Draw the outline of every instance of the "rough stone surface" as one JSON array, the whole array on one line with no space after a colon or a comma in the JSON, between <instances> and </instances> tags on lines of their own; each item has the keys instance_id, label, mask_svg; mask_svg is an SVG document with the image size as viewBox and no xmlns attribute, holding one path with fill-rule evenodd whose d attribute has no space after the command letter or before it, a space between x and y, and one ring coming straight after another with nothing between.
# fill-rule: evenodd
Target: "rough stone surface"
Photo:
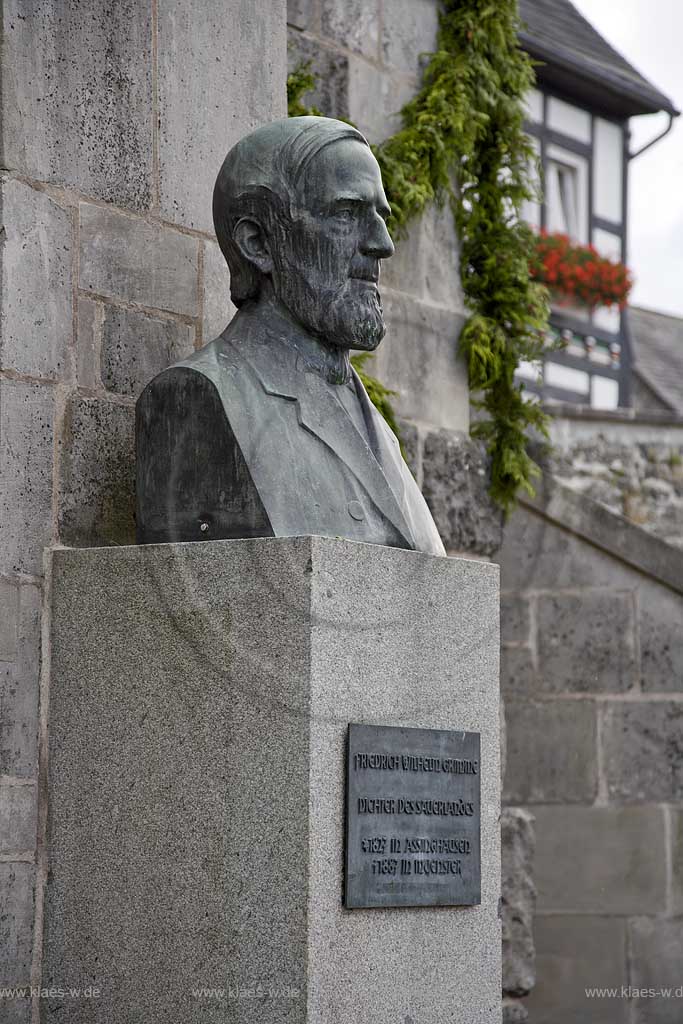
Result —
<instances>
[{"instance_id":1,"label":"rough stone surface","mask_svg":"<svg viewBox=\"0 0 683 1024\"><path fill-rule=\"evenodd\" d=\"M310 63L310 70L315 79L315 88L302 97L303 105L320 110L326 117L349 118L349 56L332 49L316 40L303 35L291 29L288 34L288 71L292 71L301 63Z\"/></svg>"},{"instance_id":2,"label":"rough stone surface","mask_svg":"<svg viewBox=\"0 0 683 1024\"><path fill-rule=\"evenodd\" d=\"M62 543L77 546L119 545L134 542L135 533L134 460L134 410L132 406L73 396L67 408L61 468L59 519L59 535Z\"/></svg>"},{"instance_id":3,"label":"rough stone surface","mask_svg":"<svg viewBox=\"0 0 683 1024\"><path fill-rule=\"evenodd\" d=\"M37 794L35 785L0 785L0 854L9 855L33 850L36 838L37 820Z\"/></svg>"},{"instance_id":4,"label":"rough stone surface","mask_svg":"<svg viewBox=\"0 0 683 1024\"><path fill-rule=\"evenodd\" d=\"M35 870L33 864L23 863L0 862L0 987L30 984L31 957L32 949ZM4 1010L1 1001L0 1009Z\"/></svg>"},{"instance_id":5,"label":"rough stone surface","mask_svg":"<svg viewBox=\"0 0 683 1024\"><path fill-rule=\"evenodd\" d=\"M19 604L19 588L15 582L0 578L0 662L12 662L16 656L17 650L17 639Z\"/></svg>"},{"instance_id":6,"label":"rough stone surface","mask_svg":"<svg viewBox=\"0 0 683 1024\"><path fill-rule=\"evenodd\" d=\"M683 918L668 920L642 918L632 921L629 926L630 940L631 986L641 990L654 990L659 993L664 987L674 993L667 998L661 995L636 998L633 1019L636 1024L681 1024L681 964L683 960Z\"/></svg>"},{"instance_id":7,"label":"rough stone surface","mask_svg":"<svg viewBox=\"0 0 683 1024\"><path fill-rule=\"evenodd\" d=\"M43 193L15 180L5 180L2 185L2 246L0 304L0 368L9 369L28 376L59 378L65 369L66 348L72 336L72 275L71 258L72 214L56 205Z\"/></svg>"},{"instance_id":8,"label":"rough stone surface","mask_svg":"<svg viewBox=\"0 0 683 1024\"><path fill-rule=\"evenodd\" d=\"M17 588L16 650L12 656L0 661L0 774L25 778L36 778L38 769L38 693L41 655L40 650L41 590L38 586L25 584Z\"/></svg>"},{"instance_id":9,"label":"rough stone surface","mask_svg":"<svg viewBox=\"0 0 683 1024\"><path fill-rule=\"evenodd\" d=\"M53 462L52 441L54 425L54 395L51 387L1 380L0 385L0 519L3 541L0 547L0 571L11 573L19 572L37 575L42 574L42 549L50 543L52 532L52 490Z\"/></svg>"},{"instance_id":10,"label":"rough stone surface","mask_svg":"<svg viewBox=\"0 0 683 1024\"><path fill-rule=\"evenodd\" d=\"M460 313L464 307L458 260L459 246L450 209L447 205L441 208L430 206L419 219L410 223L405 236L395 239L396 252L382 267L381 286L411 294L434 305L446 307Z\"/></svg>"},{"instance_id":11,"label":"rough stone surface","mask_svg":"<svg viewBox=\"0 0 683 1024\"><path fill-rule=\"evenodd\" d=\"M32 1020L32 1009L31 1000L15 997L4 1001L0 995L0 1015L2 1016L3 1024L31 1024Z\"/></svg>"},{"instance_id":12,"label":"rough stone surface","mask_svg":"<svg viewBox=\"0 0 683 1024\"><path fill-rule=\"evenodd\" d=\"M534 589L556 590L562 588L612 585L617 581L632 579L627 570L617 564L612 557L588 546L581 538L573 535L521 505L506 521L501 550L496 557L502 568L502 584L505 590L523 592Z\"/></svg>"},{"instance_id":13,"label":"rough stone surface","mask_svg":"<svg viewBox=\"0 0 683 1024\"><path fill-rule=\"evenodd\" d=\"M348 59L348 87L347 91L349 118L361 131L371 144L377 144L401 128L400 110L414 96L417 89L417 81L400 75L392 75L361 58L350 55Z\"/></svg>"},{"instance_id":14,"label":"rough stone surface","mask_svg":"<svg viewBox=\"0 0 683 1024\"><path fill-rule=\"evenodd\" d=\"M102 304L79 296L77 306L77 334L76 338L77 354L76 362L77 382L80 387L92 390L101 386L100 363L102 324L104 313L104 308Z\"/></svg>"},{"instance_id":15,"label":"rough stone surface","mask_svg":"<svg viewBox=\"0 0 683 1024\"><path fill-rule=\"evenodd\" d=\"M530 609L528 599L514 594L502 594L501 599L501 639L503 643L528 644L530 639Z\"/></svg>"},{"instance_id":16,"label":"rough stone surface","mask_svg":"<svg viewBox=\"0 0 683 1024\"><path fill-rule=\"evenodd\" d=\"M421 482L422 456L421 443L418 430L415 425L406 420L398 420L397 426L405 460L419 486Z\"/></svg>"},{"instance_id":17,"label":"rough stone surface","mask_svg":"<svg viewBox=\"0 0 683 1024\"><path fill-rule=\"evenodd\" d=\"M100 985L107 1001L75 1004L79 1021L211 1021L225 1020L226 1001L191 1000L193 985L290 985L301 991L298 1000L233 1000L226 1008L234 1021L376 1021L378 1009L390 1020L440 1018L459 1024L498 1024L500 1017L500 921L497 571L489 564L319 538L303 538L55 552L51 724L51 877L48 888L44 984L65 977ZM345 736L348 721L479 730L482 736L482 905L463 912L342 911L341 903ZM467 970L432 971L444 951ZM62 1019L57 1007L43 1006L43 1024Z\"/></svg>"},{"instance_id":18,"label":"rough stone surface","mask_svg":"<svg viewBox=\"0 0 683 1024\"><path fill-rule=\"evenodd\" d=\"M314 29L319 27L318 22L319 5L315 0L287 0L287 24L300 30Z\"/></svg>"},{"instance_id":19,"label":"rough stone surface","mask_svg":"<svg viewBox=\"0 0 683 1024\"><path fill-rule=\"evenodd\" d=\"M160 204L163 217L189 227L213 233L212 196L215 178L229 149L246 133L273 119L286 116L286 5L285 0L271 0L263 4L247 0L232 0L227 8L224 0L203 0L199 18L196 5L186 0L166 0L158 8L159 151Z\"/></svg>"},{"instance_id":20,"label":"rough stone surface","mask_svg":"<svg viewBox=\"0 0 683 1024\"><path fill-rule=\"evenodd\" d=\"M603 727L603 740L605 771L610 799L622 802L656 801L678 803L683 800L683 705L667 701L659 702L645 702L613 704L606 708Z\"/></svg>"},{"instance_id":21,"label":"rough stone surface","mask_svg":"<svg viewBox=\"0 0 683 1024\"><path fill-rule=\"evenodd\" d=\"M101 382L108 391L131 397L137 397L149 381L165 368L193 351L194 331L190 326L170 320L162 320L134 311L112 307L105 307L103 318L101 342Z\"/></svg>"},{"instance_id":22,"label":"rough stone surface","mask_svg":"<svg viewBox=\"0 0 683 1024\"><path fill-rule=\"evenodd\" d=\"M672 870L671 905L670 909L673 914L683 916L683 809L670 809L671 819L671 842L672 852L671 856Z\"/></svg>"},{"instance_id":23,"label":"rough stone surface","mask_svg":"<svg viewBox=\"0 0 683 1024\"><path fill-rule=\"evenodd\" d=\"M80 204L80 286L85 290L103 296L124 300L147 307L196 316L199 309L197 277L197 239L168 228L91 204Z\"/></svg>"},{"instance_id":24,"label":"rough stone surface","mask_svg":"<svg viewBox=\"0 0 683 1024\"><path fill-rule=\"evenodd\" d=\"M528 1020L528 1012L520 999L504 998L502 1008L502 1024L525 1024Z\"/></svg>"},{"instance_id":25,"label":"rough stone surface","mask_svg":"<svg viewBox=\"0 0 683 1024\"><path fill-rule=\"evenodd\" d=\"M202 327L204 343L208 343L221 334L236 312L236 308L230 300L230 276L226 261L217 243L207 241L204 245L203 298L203 320Z\"/></svg>"},{"instance_id":26,"label":"rough stone surface","mask_svg":"<svg viewBox=\"0 0 683 1024\"><path fill-rule=\"evenodd\" d=\"M562 912L627 915L632 914L661 914L666 908L667 873L666 868L664 816L661 808L652 806L610 807L549 806L533 808L536 819L536 840L535 877L538 893L538 909L543 912ZM537 937L537 950L542 951L542 941ZM580 863L580 885L577 873L577 857Z\"/></svg>"},{"instance_id":27,"label":"rough stone surface","mask_svg":"<svg viewBox=\"0 0 683 1024\"><path fill-rule=\"evenodd\" d=\"M567 594L557 593L539 596L537 608L538 666L542 690L548 692L624 692L634 687L638 678L634 639L633 598L631 593L620 593L610 589Z\"/></svg>"},{"instance_id":28,"label":"rough stone surface","mask_svg":"<svg viewBox=\"0 0 683 1024\"><path fill-rule=\"evenodd\" d=\"M381 42L382 57L384 61L404 72L416 75L420 72L421 55L431 52L435 49L438 21L438 4L433 0L393 0L384 21Z\"/></svg>"},{"instance_id":29,"label":"rough stone surface","mask_svg":"<svg viewBox=\"0 0 683 1024\"><path fill-rule=\"evenodd\" d=\"M533 697L537 694L539 687L531 649L527 646L503 644L501 648L501 691L505 697L512 700L521 696ZM501 609L501 626L506 621Z\"/></svg>"},{"instance_id":30,"label":"rough stone surface","mask_svg":"<svg viewBox=\"0 0 683 1024\"><path fill-rule=\"evenodd\" d=\"M519 804L592 802L597 792L596 715L595 703L591 701L552 701L541 703L528 703L507 699L506 712L508 756L504 793L506 803Z\"/></svg>"},{"instance_id":31,"label":"rough stone surface","mask_svg":"<svg viewBox=\"0 0 683 1024\"><path fill-rule=\"evenodd\" d=\"M419 301L398 292L383 288L382 293L388 332L375 356L376 373L384 383L398 393L393 403L399 415L433 427L456 431L467 431L469 427L469 398L465 369L457 353L457 340L464 315Z\"/></svg>"},{"instance_id":32,"label":"rough stone surface","mask_svg":"<svg viewBox=\"0 0 683 1024\"><path fill-rule=\"evenodd\" d=\"M502 540L502 512L492 502L488 493L488 465L483 447L463 434L444 430L427 433L423 448L423 492L447 550L490 555L496 552Z\"/></svg>"},{"instance_id":33,"label":"rough stone surface","mask_svg":"<svg viewBox=\"0 0 683 1024\"><path fill-rule=\"evenodd\" d=\"M564 449L556 451L549 467L563 483L603 504L677 547L683 547L683 445L680 441L661 439L648 443L634 439L629 443L614 440L599 434L590 439L576 440Z\"/></svg>"},{"instance_id":34,"label":"rough stone surface","mask_svg":"<svg viewBox=\"0 0 683 1024\"><path fill-rule=\"evenodd\" d=\"M638 612L642 686L645 691L683 692L683 630L680 625L683 620L683 595L673 593L653 582L642 580L639 585L638 600Z\"/></svg>"},{"instance_id":35,"label":"rough stone surface","mask_svg":"<svg viewBox=\"0 0 683 1024\"><path fill-rule=\"evenodd\" d=\"M6 0L3 21L5 38L2 69L4 165L40 180L71 186L90 196L140 210L148 207L151 199L152 153L151 6L130 0L90 0L86 3L65 3L61 0L39 0L31 4L21 0Z\"/></svg>"},{"instance_id":36,"label":"rough stone surface","mask_svg":"<svg viewBox=\"0 0 683 1024\"><path fill-rule=\"evenodd\" d=\"M525 995L532 989L535 982L535 954L533 932L533 918L536 894L533 878L534 837L533 816L523 809L515 808L505 808L501 816L502 910L503 954L503 993L516 996Z\"/></svg>"},{"instance_id":37,"label":"rough stone surface","mask_svg":"<svg viewBox=\"0 0 683 1024\"><path fill-rule=\"evenodd\" d=\"M621 999L586 998L585 988L599 987L620 989L629 982L626 964L626 923L623 919L586 915L542 915L536 917L534 925L537 947L537 982L527 1001L530 1021L536 1024L611 1024L628 1020L628 1001Z\"/></svg>"},{"instance_id":38,"label":"rough stone surface","mask_svg":"<svg viewBox=\"0 0 683 1024\"><path fill-rule=\"evenodd\" d=\"M344 48L374 60L379 57L379 0L326 0L321 9L322 16L321 20L322 34Z\"/></svg>"}]
</instances>

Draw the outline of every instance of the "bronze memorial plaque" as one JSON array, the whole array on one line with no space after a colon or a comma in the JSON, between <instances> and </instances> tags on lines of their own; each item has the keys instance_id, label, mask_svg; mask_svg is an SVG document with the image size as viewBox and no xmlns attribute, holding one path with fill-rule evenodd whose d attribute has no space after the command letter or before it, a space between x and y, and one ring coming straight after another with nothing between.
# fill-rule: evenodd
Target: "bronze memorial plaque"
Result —
<instances>
[{"instance_id":1,"label":"bronze memorial plaque","mask_svg":"<svg viewBox=\"0 0 683 1024\"><path fill-rule=\"evenodd\" d=\"M481 903L480 826L480 733L350 724L348 731L345 886L345 906L349 908L472 905Z\"/></svg>"}]
</instances>

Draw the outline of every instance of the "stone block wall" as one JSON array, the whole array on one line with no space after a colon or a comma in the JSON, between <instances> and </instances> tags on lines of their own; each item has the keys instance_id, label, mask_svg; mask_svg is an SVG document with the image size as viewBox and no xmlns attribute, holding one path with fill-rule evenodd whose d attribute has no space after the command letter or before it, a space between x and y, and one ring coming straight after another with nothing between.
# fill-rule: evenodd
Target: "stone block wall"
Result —
<instances>
[{"instance_id":1,"label":"stone block wall","mask_svg":"<svg viewBox=\"0 0 683 1024\"><path fill-rule=\"evenodd\" d=\"M536 849L534 876L539 896L534 924L538 979L526 1003L533 1024L576 1024L597 1021L613 1024L679 1024L683 1010L683 900L681 824L683 815L683 553L589 500L551 483L536 504L521 507L507 524L500 554L502 589L502 648L501 681L507 716L507 767L503 800L526 808L535 817ZM588 997L588 988L616 989L612 995ZM658 991L671 987L668 997Z\"/></svg>"},{"instance_id":2,"label":"stone block wall","mask_svg":"<svg viewBox=\"0 0 683 1024\"><path fill-rule=\"evenodd\" d=\"M45 842L45 744L49 699L49 583L42 572L45 547L126 544L134 540L133 407L140 390L157 371L219 333L231 316L228 273L212 232L210 192L225 151L245 132L286 112L286 0L205 0L200 6L187 0L88 0L3 0L2 91L0 373L0 871L0 986L39 984L43 888L48 866ZM0 1017L16 1022L31 1020L30 1001L17 999L0 1007Z\"/></svg>"}]
</instances>

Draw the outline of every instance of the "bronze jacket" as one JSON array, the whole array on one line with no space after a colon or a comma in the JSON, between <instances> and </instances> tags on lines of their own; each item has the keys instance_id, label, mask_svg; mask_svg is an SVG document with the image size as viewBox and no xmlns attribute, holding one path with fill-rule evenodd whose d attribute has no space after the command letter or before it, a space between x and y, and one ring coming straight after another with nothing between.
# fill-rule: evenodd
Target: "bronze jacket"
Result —
<instances>
[{"instance_id":1,"label":"bronze jacket","mask_svg":"<svg viewBox=\"0 0 683 1024\"><path fill-rule=\"evenodd\" d=\"M371 402L356 372L352 377L371 443L357 429L332 385L304 363L291 343L291 325L260 315L257 307L241 309L221 336L204 348L156 376L141 395L136 410L138 542L145 543L269 536L321 535L405 548L441 555L446 554L429 510L401 454L397 440Z\"/></svg>"}]
</instances>

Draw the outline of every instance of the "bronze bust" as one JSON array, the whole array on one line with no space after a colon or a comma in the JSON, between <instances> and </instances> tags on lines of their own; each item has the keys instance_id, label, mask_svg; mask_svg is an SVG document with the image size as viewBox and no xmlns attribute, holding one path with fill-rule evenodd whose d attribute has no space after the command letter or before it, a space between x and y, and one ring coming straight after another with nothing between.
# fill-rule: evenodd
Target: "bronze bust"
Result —
<instances>
[{"instance_id":1,"label":"bronze bust","mask_svg":"<svg viewBox=\"0 0 683 1024\"><path fill-rule=\"evenodd\" d=\"M314 534L407 548L441 555L445 552L428 507L402 458L397 440L371 402L349 360L350 350L375 350L385 333L378 283L381 262L395 251L385 224L389 209L377 163L363 135L347 124L328 118L300 117L274 122L245 137L229 151L216 181L212 206L217 236L231 273L231 298L239 310L220 337L157 376L142 393L136 408L138 541L142 543Z\"/></svg>"}]
</instances>

